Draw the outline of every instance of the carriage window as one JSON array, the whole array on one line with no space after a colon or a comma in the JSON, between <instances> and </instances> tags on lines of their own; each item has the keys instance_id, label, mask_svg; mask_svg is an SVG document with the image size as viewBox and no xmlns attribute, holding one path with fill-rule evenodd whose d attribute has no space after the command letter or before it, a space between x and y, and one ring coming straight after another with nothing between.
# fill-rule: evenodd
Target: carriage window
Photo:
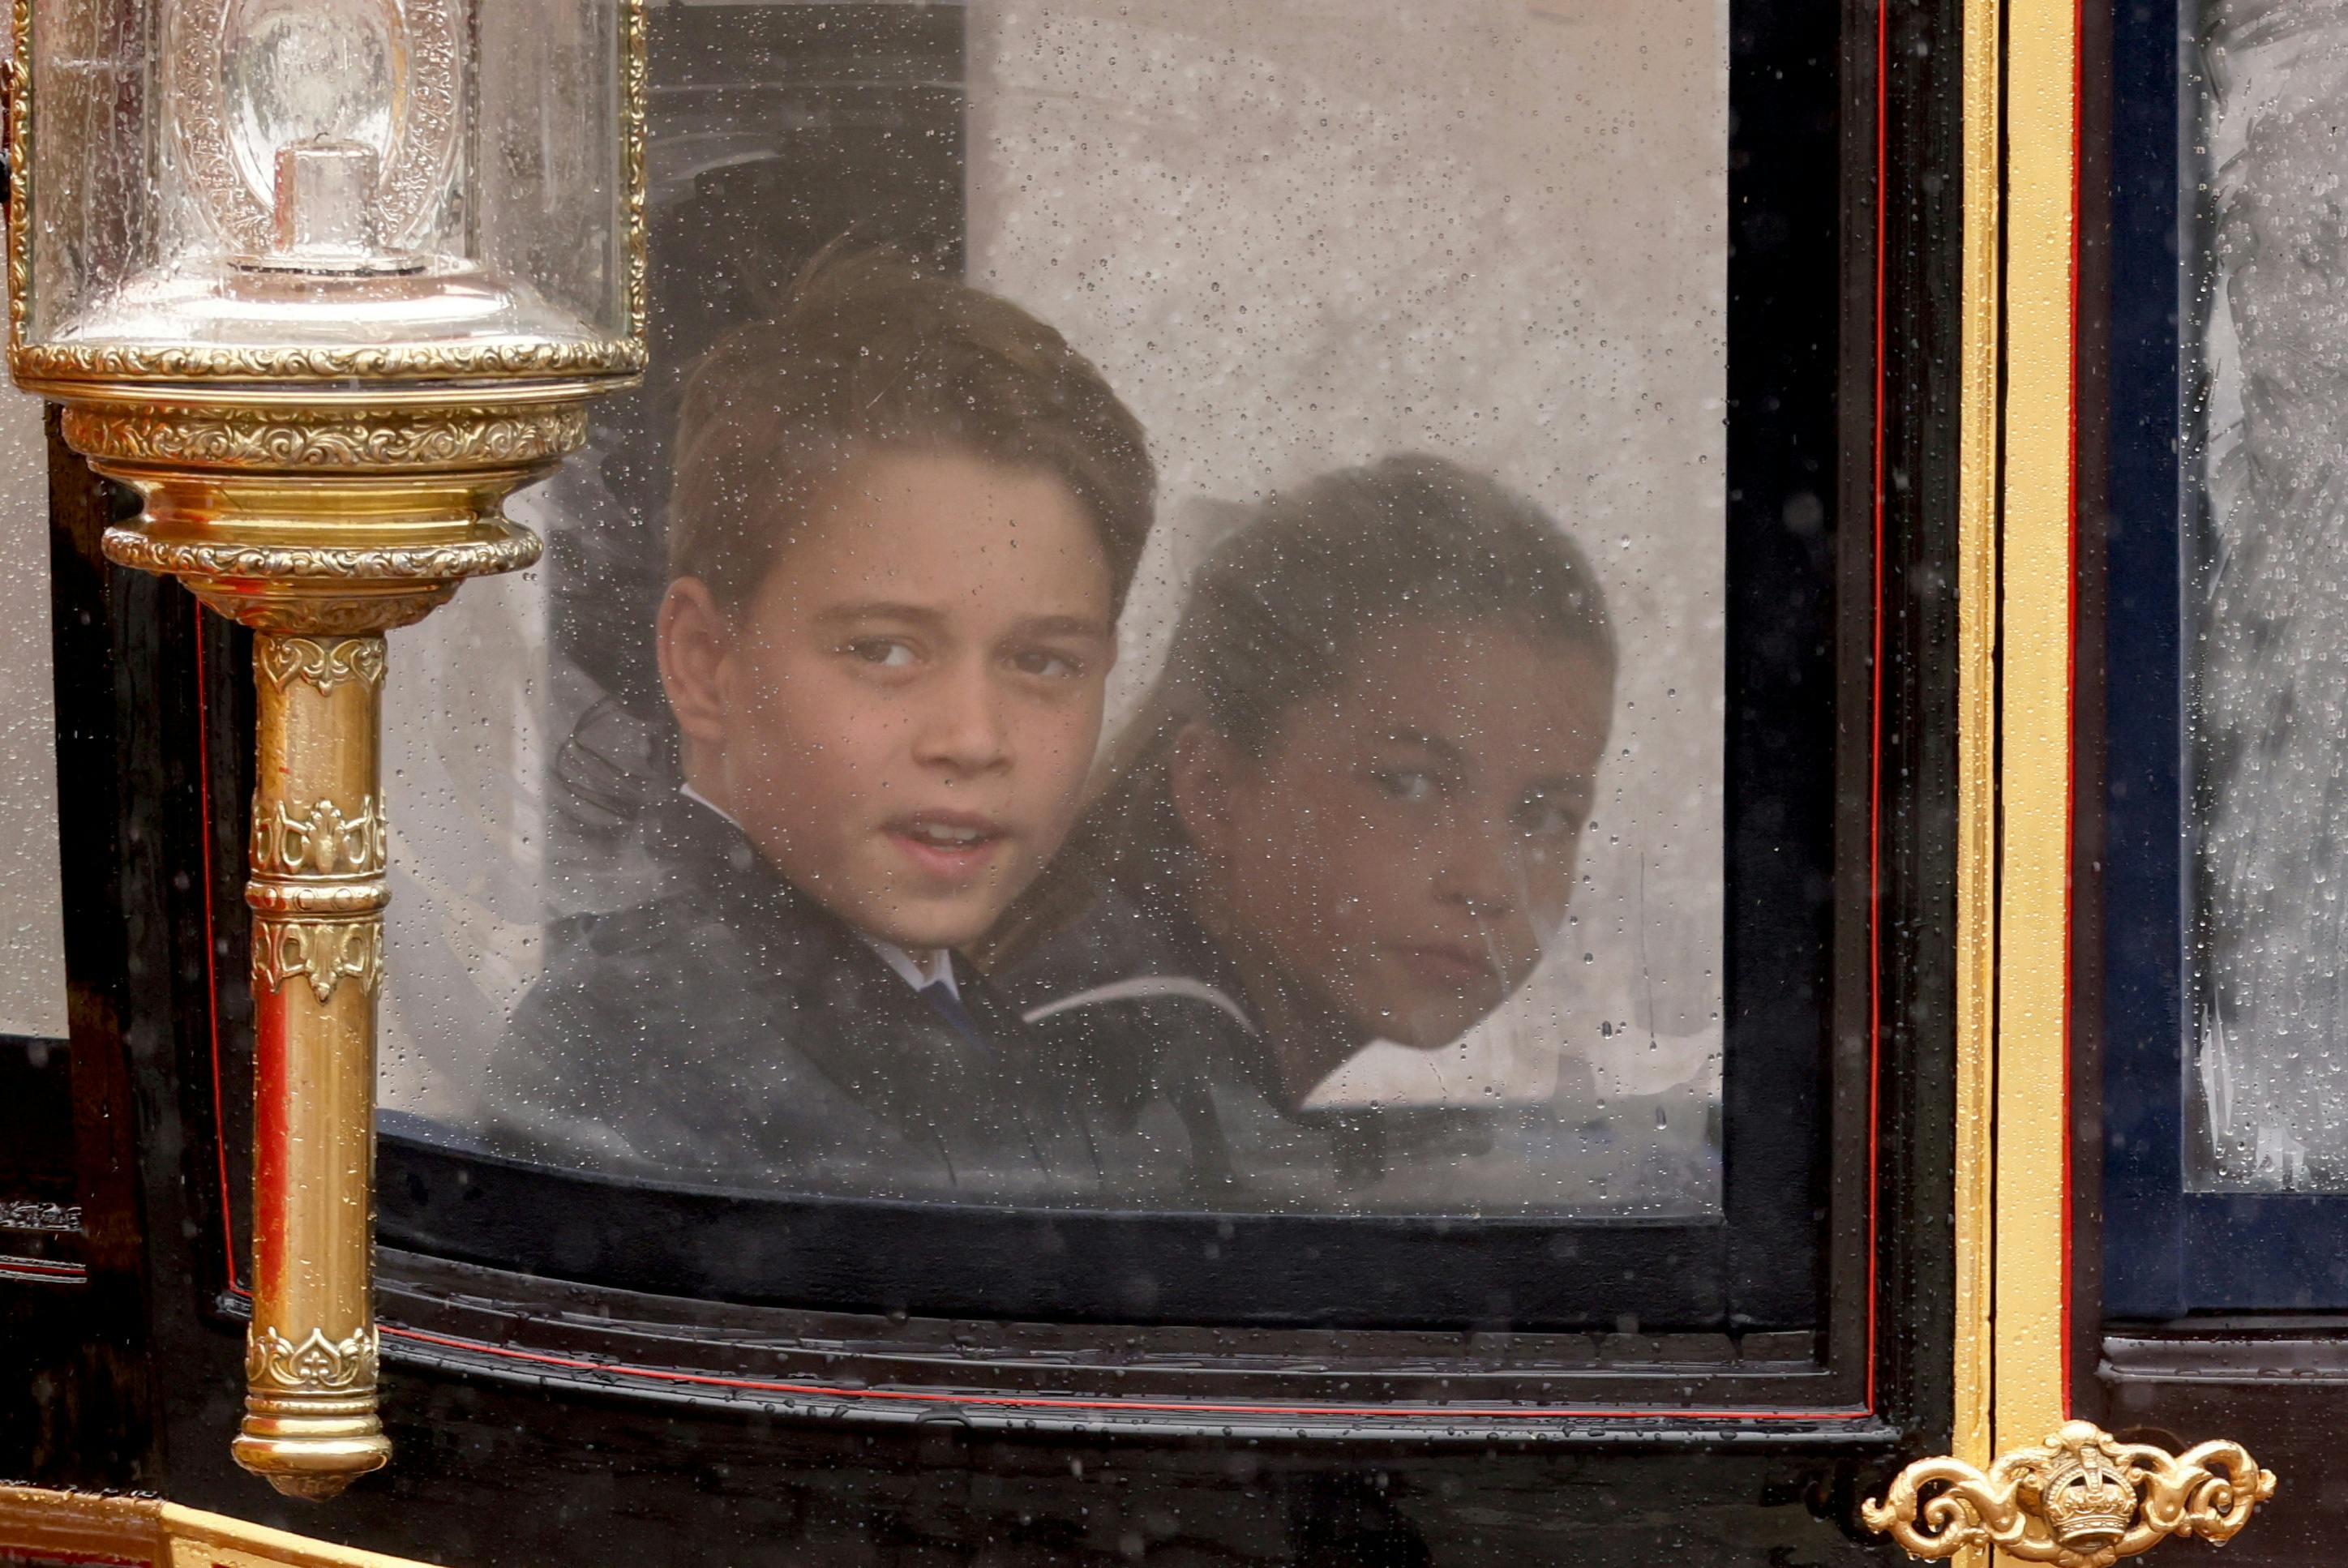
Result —
<instances>
[{"instance_id":1,"label":"carriage window","mask_svg":"<svg viewBox=\"0 0 2348 1568\"><path fill-rule=\"evenodd\" d=\"M2281 27L2222 5L2210 15L2211 70L2194 83L2201 129L2188 172L2210 284L2193 345L2208 390L2186 487L2200 526L2188 536L2189 645L2198 834L2193 875L2195 979L2186 1148L2190 1191L2348 1193L2348 995L2339 984L2343 878L2348 876L2340 714L2348 703L2348 669L2340 659L2340 611L2327 586L2338 580L2337 416L2309 378L2324 374L2340 324L2324 294L2348 267L2341 233L2315 203L2337 140L2333 61L2348 35L2335 20L2302 19Z\"/></svg>"},{"instance_id":2,"label":"carriage window","mask_svg":"<svg viewBox=\"0 0 2348 1568\"><path fill-rule=\"evenodd\" d=\"M0 580L0 631L8 642L0 657L0 1100L23 1109L25 1132L0 1151L0 1277L57 1278L65 1271L56 1248L77 1216L67 1075L67 1019L49 603L46 573L24 569ZM0 524L13 559L27 563L47 559L46 448L39 401L11 391L0 394Z\"/></svg>"},{"instance_id":3,"label":"carriage window","mask_svg":"<svg viewBox=\"0 0 2348 1568\"><path fill-rule=\"evenodd\" d=\"M1866 443L1838 250L1840 52L1832 15L1734 28L1728 5L1079 4L686 5L653 10L651 374L597 417L589 452L512 508L549 545L534 573L469 584L424 634L396 639L386 697L393 890L380 1093L382 1235L392 1246L575 1280L798 1306L1055 1321L1812 1329L1820 1322L1827 1207L1864 1190L1869 942L1863 900L1869 654Z\"/></svg>"},{"instance_id":4,"label":"carriage window","mask_svg":"<svg viewBox=\"0 0 2348 1568\"><path fill-rule=\"evenodd\" d=\"M66 1033L66 993L60 915L54 712L49 638L49 606L45 573L26 569L0 581L0 625L8 642L0 658L0 1037L10 1037L8 1073L15 1071L16 1041L61 1040ZM47 559L46 455L39 401L10 391L0 397L0 521L12 559L31 563ZM46 1047L34 1046L36 1056L48 1055Z\"/></svg>"},{"instance_id":5,"label":"carriage window","mask_svg":"<svg viewBox=\"0 0 2348 1568\"><path fill-rule=\"evenodd\" d=\"M2328 189L2343 28L2335 15L2222 3L2193 11L2132 11L2116 33L2108 565L2108 682L2103 863L2105 1212L2131 1218L2106 1230L2103 1291L2107 1316L2145 1326L2209 1313L2348 1309L2340 1238L2348 1223L2348 1016L2340 985L2343 748L2336 716L2348 692L2337 650L2337 414L2320 388L2336 371L2337 309L2325 302L2348 267L2339 227L2314 193Z\"/></svg>"},{"instance_id":6,"label":"carriage window","mask_svg":"<svg viewBox=\"0 0 2348 1568\"><path fill-rule=\"evenodd\" d=\"M1631 23L1601 9L1491 4L1461 19L1424 6L833 8L811 36L849 74L889 79L803 125L760 64L706 53L707 121L664 120L654 189L660 370L588 461L521 505L551 550L534 577L474 587L390 686L399 870L384 1103L499 1153L555 1166L785 1192L1148 1208L1709 1216L1719 1211L1722 1073L1725 51L1722 6L1704 0Z\"/></svg>"}]
</instances>

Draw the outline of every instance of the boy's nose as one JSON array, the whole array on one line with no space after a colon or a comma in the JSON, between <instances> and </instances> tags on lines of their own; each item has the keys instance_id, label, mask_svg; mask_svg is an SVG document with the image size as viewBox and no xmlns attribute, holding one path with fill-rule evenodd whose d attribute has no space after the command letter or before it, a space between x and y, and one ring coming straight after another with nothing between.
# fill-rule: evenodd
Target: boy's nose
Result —
<instances>
[{"instance_id":1,"label":"boy's nose","mask_svg":"<svg viewBox=\"0 0 2348 1568\"><path fill-rule=\"evenodd\" d=\"M980 773L1000 767L1009 759L1007 736L995 696L982 671L970 671L937 684L932 701L926 705L915 736L915 757L922 764L942 768L957 774Z\"/></svg>"}]
</instances>

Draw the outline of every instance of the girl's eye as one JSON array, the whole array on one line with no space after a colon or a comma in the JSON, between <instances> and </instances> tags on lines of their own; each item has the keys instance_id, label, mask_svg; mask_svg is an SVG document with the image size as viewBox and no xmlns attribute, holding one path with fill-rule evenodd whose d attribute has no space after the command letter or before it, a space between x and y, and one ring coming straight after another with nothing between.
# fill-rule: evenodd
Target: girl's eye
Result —
<instances>
[{"instance_id":1,"label":"girl's eye","mask_svg":"<svg viewBox=\"0 0 2348 1568\"><path fill-rule=\"evenodd\" d=\"M1438 791L1437 781L1429 773L1410 769L1373 769L1368 774L1369 779L1378 791L1389 799L1406 803L1421 803L1434 799Z\"/></svg>"},{"instance_id":2,"label":"girl's eye","mask_svg":"<svg viewBox=\"0 0 2348 1568\"><path fill-rule=\"evenodd\" d=\"M846 652L860 662L881 667L897 668L910 666L914 661L915 655L910 645L895 639L871 638L860 640L848 645Z\"/></svg>"},{"instance_id":3,"label":"girl's eye","mask_svg":"<svg viewBox=\"0 0 2348 1568\"><path fill-rule=\"evenodd\" d=\"M1579 831L1581 826L1581 814L1566 802L1546 799L1537 799L1521 804L1516 814L1517 824L1520 832L1529 837L1570 836Z\"/></svg>"},{"instance_id":4,"label":"girl's eye","mask_svg":"<svg viewBox=\"0 0 2348 1568\"><path fill-rule=\"evenodd\" d=\"M1068 655L1051 649L1038 649L1024 650L1014 655L1013 664L1021 674L1054 679L1070 678L1082 673L1082 663Z\"/></svg>"}]
</instances>

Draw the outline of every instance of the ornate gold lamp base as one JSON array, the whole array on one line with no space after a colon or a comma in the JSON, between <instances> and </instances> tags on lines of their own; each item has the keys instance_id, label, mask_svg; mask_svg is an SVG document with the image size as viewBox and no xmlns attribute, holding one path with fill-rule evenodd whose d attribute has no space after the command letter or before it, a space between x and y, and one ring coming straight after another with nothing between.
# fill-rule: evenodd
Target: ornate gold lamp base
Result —
<instances>
[{"instance_id":1,"label":"ornate gold lamp base","mask_svg":"<svg viewBox=\"0 0 2348 1568\"><path fill-rule=\"evenodd\" d=\"M2224 1440L2203 1443L2177 1457L2149 1445L2122 1444L2091 1423L2073 1419L2037 1446L2002 1455L1985 1473L1961 1460L1945 1457L1919 1460L1896 1477L1884 1499L1862 1505L1863 1521L1919 1558L1946 1559L1974 1546L1991 1546L2012 1558L2065 1568L2104 1568L2174 1536L2194 1536L2221 1543L2240 1532L2257 1505L2274 1496L2274 1473L2257 1467L2240 1445Z\"/></svg>"},{"instance_id":2,"label":"ornate gold lamp base","mask_svg":"<svg viewBox=\"0 0 2348 1568\"><path fill-rule=\"evenodd\" d=\"M108 531L105 551L118 564L179 576L208 606L254 629L258 766L249 865L255 1042L253 1315L247 1345L247 1409L232 1449L238 1462L290 1495L326 1498L390 1458L377 1412L377 1337L372 1311L373 1136L376 1004L384 970L388 828L379 774L386 630L413 623L449 598L463 578L530 565L540 542L499 515L505 496L544 475L585 437L584 399L612 383L584 381L500 388L429 387L362 395L208 387L177 399L170 389L65 383L37 388L67 403L63 433L101 472L135 487L146 504L138 523Z\"/></svg>"}]
</instances>

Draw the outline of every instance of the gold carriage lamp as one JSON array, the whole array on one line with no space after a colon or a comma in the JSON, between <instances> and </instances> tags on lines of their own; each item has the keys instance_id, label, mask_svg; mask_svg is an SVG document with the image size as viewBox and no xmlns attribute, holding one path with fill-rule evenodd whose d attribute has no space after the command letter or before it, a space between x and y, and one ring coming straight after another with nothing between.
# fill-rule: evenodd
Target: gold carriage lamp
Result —
<instances>
[{"instance_id":1,"label":"gold carriage lamp","mask_svg":"<svg viewBox=\"0 0 2348 1568\"><path fill-rule=\"evenodd\" d=\"M371 1267L375 1009L383 977L387 829L378 765L386 631L420 620L469 576L529 566L541 545L499 511L508 493L547 474L585 438L587 399L628 382L644 367L644 16L637 0L15 0L8 125L10 365L18 385L62 404L65 438L144 500L142 516L105 541L115 563L177 575L210 607L254 629L259 758L251 851L256 1096L252 1324L238 1461L290 1494L327 1497L389 1458L378 1418Z\"/></svg>"}]
</instances>

